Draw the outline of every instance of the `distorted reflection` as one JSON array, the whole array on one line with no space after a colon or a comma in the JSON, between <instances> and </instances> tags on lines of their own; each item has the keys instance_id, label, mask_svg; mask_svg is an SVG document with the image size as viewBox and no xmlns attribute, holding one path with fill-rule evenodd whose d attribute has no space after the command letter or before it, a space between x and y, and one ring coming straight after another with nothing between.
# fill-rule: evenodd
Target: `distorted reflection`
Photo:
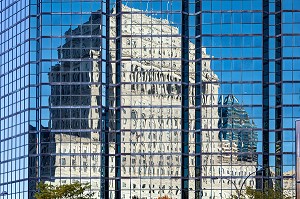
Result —
<instances>
[{"instance_id":1,"label":"distorted reflection","mask_svg":"<svg viewBox=\"0 0 300 199\"><path fill-rule=\"evenodd\" d=\"M69 29L65 34L65 43L58 47L58 58L63 61L53 66L49 75L49 83L51 84L50 109L52 127L48 140L50 142L51 154L50 162L44 163L51 168L43 167L44 170L50 172L44 177L49 177L54 184L62 184L73 183L77 181L83 183L87 182L91 184L91 188L97 197L100 197L101 155L101 129L102 113L101 102L102 98L101 83L101 63L100 59L101 37L101 15L97 13L90 16L88 21L74 29Z\"/></svg>"},{"instance_id":2,"label":"distorted reflection","mask_svg":"<svg viewBox=\"0 0 300 199\"><path fill-rule=\"evenodd\" d=\"M117 20L114 16L110 18L110 38L124 37L121 41L112 38L109 43L109 87L107 97L102 89L102 70L100 58L102 53L101 40L100 15L94 13L86 23L70 29L65 33L65 43L58 47L58 57L61 61L52 67L48 77L51 85L50 108L52 129L44 135L50 149L42 148L52 155L45 155L43 175L54 183L61 184L71 183L76 181L92 183L92 190L100 199L104 167L109 166L107 171L109 198L119 197L118 190L123 198L152 198L166 195L171 198L181 198L182 190L182 113L183 92L182 73L182 41L179 28L165 19L160 19L144 14L131 15L126 12L140 12L122 4L122 21L121 28L117 28ZM200 189L202 195L207 197L216 196L229 197L231 193L232 183L238 183L243 178L257 169L256 144L257 134L252 130L255 126L242 106L237 105L238 100L233 96L227 96L225 100L218 103L219 93L219 77L211 68L211 55L207 55L206 48L202 48L201 87L201 104L196 104L196 64L191 60L188 65L189 69L189 109L188 113L189 121L188 165L184 165L190 177L188 188L189 198L197 198ZM108 117L109 139L109 147L107 153L111 156L105 156L101 142L101 134L103 126L104 114ZM196 148L199 144L195 135L196 120L201 119L201 148ZM189 42L188 58L195 61L195 43ZM109 103L108 111L104 112L102 104L103 97L107 98ZM196 118L195 109L201 105L201 118ZM245 184L255 187L256 181L250 180ZM202 176L201 186L193 178ZM102 165L103 156L108 159L108 165ZM201 155L200 163L196 157ZM236 176L235 180L230 178Z\"/></svg>"},{"instance_id":3,"label":"distorted reflection","mask_svg":"<svg viewBox=\"0 0 300 199\"><path fill-rule=\"evenodd\" d=\"M167 195L171 198L181 198L182 163L181 159L182 147L182 126L181 122L182 112L182 86L181 39L178 28L164 19L158 19L142 14L132 15L125 12L138 12L140 11L126 6L122 6L123 12L121 34L124 38L121 44L122 50L118 51L116 41L112 40L110 44L111 52L111 61L117 60L118 52L122 63L120 67L121 87L120 99L122 110L118 119L115 111L110 112L116 120L122 120L120 128L121 132L121 151L122 155L121 170L122 181L121 186L121 197L126 198L149 198ZM202 162L202 188L193 180L189 180L189 198L196 198L196 190L202 189L203 196L211 196L211 186L215 187L214 196L230 197L232 183L228 183L233 174L237 177L231 181L236 184L244 176L256 170L257 165L256 158L250 158L256 147L255 141L248 143L249 136L247 131L239 134L239 142L231 142L226 139L219 139L218 92L219 88L218 77L210 68L210 60L211 56L206 53L206 49L202 47L202 55L204 59L202 65L202 114L201 118L202 128L201 152ZM189 163L188 168L191 179L199 174L195 173L196 156L195 123L195 66L194 62L189 62L190 97L189 128ZM111 82L113 86L119 83L115 75L118 65L112 62L111 67ZM230 119L244 121L247 113L243 113L236 115L227 115ZM189 60L195 60L195 45L190 41ZM116 182L112 180L109 187L111 199L115 196ZM111 131L117 131L119 127L113 121L110 126ZM110 154L114 154L116 150L114 142L110 144ZM110 22L111 26L116 27L116 18L112 17ZM115 176L116 170L112 167L108 176ZM250 180L246 185L255 186L255 180ZM248 128L251 133L254 126L245 126L241 128ZM112 165L116 164L116 157L111 157ZM117 33L112 28L111 36L116 37ZM141 37L126 37L126 35L144 35ZM117 96L112 88L110 95ZM212 176L220 179L211 181ZM158 26L146 24L162 24ZM115 105L115 101L109 103Z\"/></svg>"}]
</instances>

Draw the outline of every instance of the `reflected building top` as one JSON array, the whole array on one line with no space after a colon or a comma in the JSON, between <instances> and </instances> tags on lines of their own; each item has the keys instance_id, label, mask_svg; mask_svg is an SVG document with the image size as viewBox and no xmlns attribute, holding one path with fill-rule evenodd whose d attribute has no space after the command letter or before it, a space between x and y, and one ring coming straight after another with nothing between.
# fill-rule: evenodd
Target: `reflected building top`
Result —
<instances>
[{"instance_id":1,"label":"reflected building top","mask_svg":"<svg viewBox=\"0 0 300 199\"><path fill-rule=\"evenodd\" d=\"M238 160L249 161L257 161L257 155L255 155L257 144L258 136L254 129L257 128L256 127L253 121L251 121L247 113L236 97L232 95L225 96L227 97L221 96L219 99L219 106L218 110L219 114L219 122L218 126L220 130L219 137L220 140L228 140L232 146L237 146L237 152L242 154L238 156Z\"/></svg>"},{"instance_id":2,"label":"reflected building top","mask_svg":"<svg viewBox=\"0 0 300 199\"><path fill-rule=\"evenodd\" d=\"M174 198L228 198L242 184L253 187L275 187L279 185L292 196L295 189L294 127L293 122L298 115L300 101L297 82L299 57L296 43L299 31L297 18L298 0L293 0L289 5L279 1L269 2L261 0L245 1L131 1L116 2L75 0L71 1L25 1L1 1L1 55L0 75L1 159L0 190L8 192L8 198L32 198L36 190L36 181L43 180L55 185L72 183L77 181L90 183L97 198L141 199L165 197ZM268 168L263 172L256 172L258 168Z\"/></svg>"}]
</instances>

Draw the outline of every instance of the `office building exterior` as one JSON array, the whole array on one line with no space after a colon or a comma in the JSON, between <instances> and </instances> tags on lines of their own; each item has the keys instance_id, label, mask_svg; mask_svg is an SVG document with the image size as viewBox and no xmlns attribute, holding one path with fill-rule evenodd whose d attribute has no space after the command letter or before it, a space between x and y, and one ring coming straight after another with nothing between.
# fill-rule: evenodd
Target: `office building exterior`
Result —
<instances>
[{"instance_id":1,"label":"office building exterior","mask_svg":"<svg viewBox=\"0 0 300 199\"><path fill-rule=\"evenodd\" d=\"M78 182L90 183L96 198L157 198L165 196L171 198L226 198L247 186L259 189L273 187L291 196L295 196L295 130L294 121L300 114L300 48L300 3L296 0L276 0L222 1L213 0L193 1L148 1L44 0L40 1L2 0L1 4L0 99L0 139L0 193L6 193L3 198L33 198L37 182L42 181L56 185Z\"/></svg>"}]
</instances>

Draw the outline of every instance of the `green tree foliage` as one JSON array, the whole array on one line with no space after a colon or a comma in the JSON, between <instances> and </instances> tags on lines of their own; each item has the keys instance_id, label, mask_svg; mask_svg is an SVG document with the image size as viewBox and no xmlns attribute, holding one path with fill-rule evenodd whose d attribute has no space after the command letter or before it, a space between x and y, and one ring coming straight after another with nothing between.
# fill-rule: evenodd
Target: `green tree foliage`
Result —
<instances>
[{"instance_id":1,"label":"green tree foliage","mask_svg":"<svg viewBox=\"0 0 300 199\"><path fill-rule=\"evenodd\" d=\"M283 194L281 190L269 189L260 190L254 189L250 187L246 187L246 192L244 192L242 193L240 198L238 197L238 193L234 195L232 195L230 199L276 199L274 198L283 199L291 199L293 198L288 196L284 194Z\"/></svg>"},{"instance_id":2,"label":"green tree foliage","mask_svg":"<svg viewBox=\"0 0 300 199\"><path fill-rule=\"evenodd\" d=\"M37 188L38 192L36 193L35 194L35 198L38 199L92 199L94 193L86 193L85 191L89 190L92 186L88 184L82 184L78 182L72 184L60 185L56 186L54 185L46 184L43 182L41 182L37 184Z\"/></svg>"}]
</instances>

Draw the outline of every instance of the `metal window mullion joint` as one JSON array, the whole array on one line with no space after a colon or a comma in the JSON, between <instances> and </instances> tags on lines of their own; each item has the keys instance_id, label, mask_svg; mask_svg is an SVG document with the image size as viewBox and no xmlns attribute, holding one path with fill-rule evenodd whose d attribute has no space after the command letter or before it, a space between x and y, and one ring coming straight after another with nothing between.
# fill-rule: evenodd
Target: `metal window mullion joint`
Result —
<instances>
[{"instance_id":1,"label":"metal window mullion joint","mask_svg":"<svg viewBox=\"0 0 300 199\"><path fill-rule=\"evenodd\" d=\"M181 187L182 191L181 198L189 198L189 0L182 0L182 21L185 23L182 23L181 51L181 85L182 89L181 116L181 142L182 151L181 182Z\"/></svg>"},{"instance_id":2,"label":"metal window mullion joint","mask_svg":"<svg viewBox=\"0 0 300 199\"><path fill-rule=\"evenodd\" d=\"M30 4L30 30L29 58L29 70L30 76L29 102L30 112L29 119L29 131L28 138L29 142L28 147L29 157L29 161L28 177L33 180L29 180L29 185L30 189L28 194L31 199L35 193L36 189L35 187L36 179L40 177L40 171L41 167L40 163L42 158L37 154L41 154L40 139L40 121L41 117L40 100L40 88L39 84L40 80L39 69L39 64L40 56L39 51L40 47L37 38L40 34L40 30L39 3L31 1Z\"/></svg>"},{"instance_id":3,"label":"metal window mullion joint","mask_svg":"<svg viewBox=\"0 0 300 199\"><path fill-rule=\"evenodd\" d=\"M202 30L202 1L198 1L197 0L195 9L196 17L196 22L195 33L196 37L195 44L195 61L196 59L195 68L195 154L196 152L195 159L195 198L201 198L202 196L202 171L201 150L202 147L201 142L202 138L201 133L201 129L202 121L201 123L202 114L201 110L202 84L201 85L202 79L202 36L201 38Z\"/></svg>"},{"instance_id":4,"label":"metal window mullion joint","mask_svg":"<svg viewBox=\"0 0 300 199\"><path fill-rule=\"evenodd\" d=\"M39 87L37 86L39 82L38 67L37 61L39 58L38 49L39 47L36 38L38 34L39 19L37 16L37 10L35 9L36 5L30 5L30 22L29 27L30 25L29 46L29 65L24 67L29 67L29 99L28 101L30 109L29 110L29 125L28 129L29 129L28 137L29 143L28 142L29 162L28 177L33 179L39 177L39 158L38 156L40 147L39 146L39 118L40 120L39 114L40 112L38 108L39 106ZM32 187L29 191L29 195L32 195Z\"/></svg>"},{"instance_id":5,"label":"metal window mullion joint","mask_svg":"<svg viewBox=\"0 0 300 199\"><path fill-rule=\"evenodd\" d=\"M262 156L263 156L262 163L263 168L269 168L269 113L269 73L270 69L269 58L269 28L269 1L263 1L263 31L262 29L263 35L262 34L263 40L263 66L262 79L263 89L262 87L263 93L263 108L262 106L263 111L262 115L263 123L263 132L262 139L263 143L262 148L263 153ZM272 186L269 180L270 175L269 170L270 169L266 169L263 173L263 184L261 188L267 188L271 186Z\"/></svg>"},{"instance_id":6,"label":"metal window mullion joint","mask_svg":"<svg viewBox=\"0 0 300 199\"><path fill-rule=\"evenodd\" d=\"M122 52L121 48L122 44L122 40L121 35L122 31L121 26L122 16L121 11L122 13L122 1L117 1L116 4L116 58L116 103L115 116L116 114L115 121L115 132L116 137L115 142L115 197L117 198L121 198L121 131L120 133L121 125L121 113L120 109L121 101L120 97L121 93L121 89L120 85L121 79L121 64Z\"/></svg>"},{"instance_id":7,"label":"metal window mullion joint","mask_svg":"<svg viewBox=\"0 0 300 199\"><path fill-rule=\"evenodd\" d=\"M109 103L109 96L110 90L109 83L110 73L109 75L110 67L109 61L110 59L109 43L110 31L110 19L109 15L110 11L109 5L110 1L108 0L103 0L102 3L102 8L104 13L105 11L105 14L102 13L103 17L105 17L106 22L106 26L102 25L102 31L105 31L106 31L106 39L101 41L106 42L106 44L105 45L101 45L101 53L103 58L105 55L105 72L106 70L105 79L105 108L104 106L105 111L102 114L102 118L104 118L105 124L104 123L104 128L101 128L102 133L101 146L102 151L101 152L101 170L102 168L101 177L101 198L106 199L110 198L109 197ZM102 54L103 52L103 46L106 46L106 54ZM105 26L105 30L103 28Z\"/></svg>"},{"instance_id":8,"label":"metal window mullion joint","mask_svg":"<svg viewBox=\"0 0 300 199\"><path fill-rule=\"evenodd\" d=\"M276 9L275 18L275 59L275 93L276 97L275 106L276 104L275 113L275 168L275 189L282 190L283 186L282 175L282 139L282 129L283 125L282 120L283 120L282 115L282 49L281 20L282 16L281 1L276 1L275 4Z\"/></svg>"}]
</instances>

